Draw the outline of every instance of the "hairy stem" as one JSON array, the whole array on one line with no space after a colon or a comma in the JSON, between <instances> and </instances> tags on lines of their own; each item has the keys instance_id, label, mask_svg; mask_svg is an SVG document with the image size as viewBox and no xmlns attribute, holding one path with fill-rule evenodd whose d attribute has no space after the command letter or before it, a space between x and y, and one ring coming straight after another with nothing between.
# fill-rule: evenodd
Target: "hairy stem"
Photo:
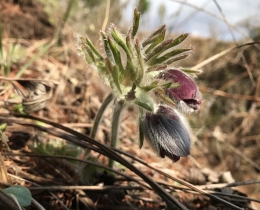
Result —
<instances>
[{"instance_id":1,"label":"hairy stem","mask_svg":"<svg viewBox=\"0 0 260 210\"><path fill-rule=\"evenodd\" d=\"M112 93L110 93L104 101L101 106L95 118L93 126L91 130L90 137L95 139L95 138L98 128L99 125L103 115L108 106L111 102L113 98L114 97Z\"/></svg>"},{"instance_id":2,"label":"hairy stem","mask_svg":"<svg viewBox=\"0 0 260 210\"><path fill-rule=\"evenodd\" d=\"M111 135L111 140L110 145L112 148L116 148L117 147L118 133L120 120L120 116L124 106L124 101L122 100L117 102L116 103L114 106L112 122ZM109 159L109 167L113 168L114 162L114 160L113 159Z\"/></svg>"}]
</instances>

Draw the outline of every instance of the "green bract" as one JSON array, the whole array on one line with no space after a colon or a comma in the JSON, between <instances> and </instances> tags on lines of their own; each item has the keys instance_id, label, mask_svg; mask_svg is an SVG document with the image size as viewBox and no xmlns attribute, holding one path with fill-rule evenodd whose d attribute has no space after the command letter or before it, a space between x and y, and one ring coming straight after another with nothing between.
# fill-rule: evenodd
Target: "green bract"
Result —
<instances>
[{"instance_id":1,"label":"green bract","mask_svg":"<svg viewBox=\"0 0 260 210\"><path fill-rule=\"evenodd\" d=\"M164 40L166 29L165 25L162 26L148 36L141 42L136 36L139 26L140 14L135 8L132 27L128 31L126 35L124 35L112 24L110 29L107 33L103 31L100 32L105 52L101 53L97 50L91 41L87 38L80 37L80 41L78 51L85 56L86 61L97 69L104 82L110 86L115 97L130 102L130 101L150 111L154 109L153 99L150 97L146 97L143 100L143 93L160 88L164 85L166 85L153 80L159 70L167 69L169 64L173 62L187 57L192 52L192 48L184 49L176 49L175 47L186 39L189 34L183 34L175 39ZM122 61L122 57L126 57L126 62Z\"/></svg>"},{"instance_id":2,"label":"green bract","mask_svg":"<svg viewBox=\"0 0 260 210\"><path fill-rule=\"evenodd\" d=\"M155 31L141 41L136 36L139 27L140 13L135 9L132 27L128 31L125 36L117 29L115 25L111 25L110 29L107 33L103 31L100 32L103 43L104 53L100 53L89 39L80 37L80 41L78 50L85 58L88 63L98 70L100 76L106 84L111 87L112 92L104 102L96 116L90 136L94 138L100 121L104 112L109 104L114 98L114 102L111 132L111 147L117 147L117 138L121 112L126 104L134 104L139 107L139 129L140 147L142 147L144 137L146 137L161 157L169 157L176 161L181 156L185 156L189 154L189 130L176 109L183 107L187 103L193 112L202 101L200 93L195 83L188 74L195 74L200 72L187 69L183 70L175 70L169 65L176 61L186 58L192 51L192 48L188 48L180 49L175 47L186 39L189 34L183 34L175 39L165 40L166 26L162 25ZM113 167L113 162L111 159L108 164ZM172 118L166 118L167 114L171 114ZM195 93L199 97L194 97L191 93ZM168 112L163 114L160 110L165 110ZM126 57L125 61L121 60Z\"/></svg>"}]
</instances>

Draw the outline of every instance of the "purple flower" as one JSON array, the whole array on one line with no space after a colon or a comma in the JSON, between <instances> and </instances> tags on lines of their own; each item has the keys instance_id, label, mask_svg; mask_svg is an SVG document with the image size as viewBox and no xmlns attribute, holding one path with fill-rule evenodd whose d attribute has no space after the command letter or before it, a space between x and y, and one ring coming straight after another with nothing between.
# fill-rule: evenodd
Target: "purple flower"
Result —
<instances>
[{"instance_id":1,"label":"purple flower","mask_svg":"<svg viewBox=\"0 0 260 210\"><path fill-rule=\"evenodd\" d=\"M189 128L182 116L180 116L178 112L169 107L159 106L159 107L156 113L146 113L142 120L140 125L143 130L144 134L151 145L158 153L163 158L166 156L174 161L178 161L180 158L180 156L188 156L190 153L190 143Z\"/></svg>"},{"instance_id":2,"label":"purple flower","mask_svg":"<svg viewBox=\"0 0 260 210\"><path fill-rule=\"evenodd\" d=\"M169 80L180 85L176 88L167 88L165 89L165 93L169 98L175 102L178 108L181 108L181 110L188 113L199 109L199 107L202 102L202 97L198 87L192 78L182 71L174 69L171 69L163 71L155 78L166 80Z\"/></svg>"}]
</instances>

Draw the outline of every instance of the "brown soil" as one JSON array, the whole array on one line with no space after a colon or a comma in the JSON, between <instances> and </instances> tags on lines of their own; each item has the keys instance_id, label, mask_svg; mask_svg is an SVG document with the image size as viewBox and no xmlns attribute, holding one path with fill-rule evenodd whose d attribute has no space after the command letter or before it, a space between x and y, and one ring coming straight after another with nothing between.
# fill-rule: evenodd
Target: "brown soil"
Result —
<instances>
[{"instance_id":1,"label":"brown soil","mask_svg":"<svg viewBox=\"0 0 260 210\"><path fill-rule=\"evenodd\" d=\"M37 3L37 1L29 0L22 1L16 0L10 1L12 0L1 0L0 9L0 22L3 28L3 36L12 38L35 39L41 39L54 36L55 28L51 24L48 19L47 13L46 15L41 4Z\"/></svg>"}]
</instances>

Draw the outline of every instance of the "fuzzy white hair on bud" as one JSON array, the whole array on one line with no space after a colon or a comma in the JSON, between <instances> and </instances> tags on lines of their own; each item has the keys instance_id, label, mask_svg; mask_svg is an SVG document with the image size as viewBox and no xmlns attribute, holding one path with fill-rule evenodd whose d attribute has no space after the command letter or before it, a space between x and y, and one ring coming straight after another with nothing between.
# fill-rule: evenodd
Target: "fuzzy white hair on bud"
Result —
<instances>
[{"instance_id":1,"label":"fuzzy white hair on bud","mask_svg":"<svg viewBox=\"0 0 260 210\"><path fill-rule=\"evenodd\" d=\"M151 145L154 150L162 157L166 156L175 161L179 160L180 157L187 156L190 154L190 129L188 124L182 115L179 114L178 111L173 109L169 107L159 106L158 110L154 113L147 113L143 116L141 121L144 134L146 138Z\"/></svg>"}]
</instances>

